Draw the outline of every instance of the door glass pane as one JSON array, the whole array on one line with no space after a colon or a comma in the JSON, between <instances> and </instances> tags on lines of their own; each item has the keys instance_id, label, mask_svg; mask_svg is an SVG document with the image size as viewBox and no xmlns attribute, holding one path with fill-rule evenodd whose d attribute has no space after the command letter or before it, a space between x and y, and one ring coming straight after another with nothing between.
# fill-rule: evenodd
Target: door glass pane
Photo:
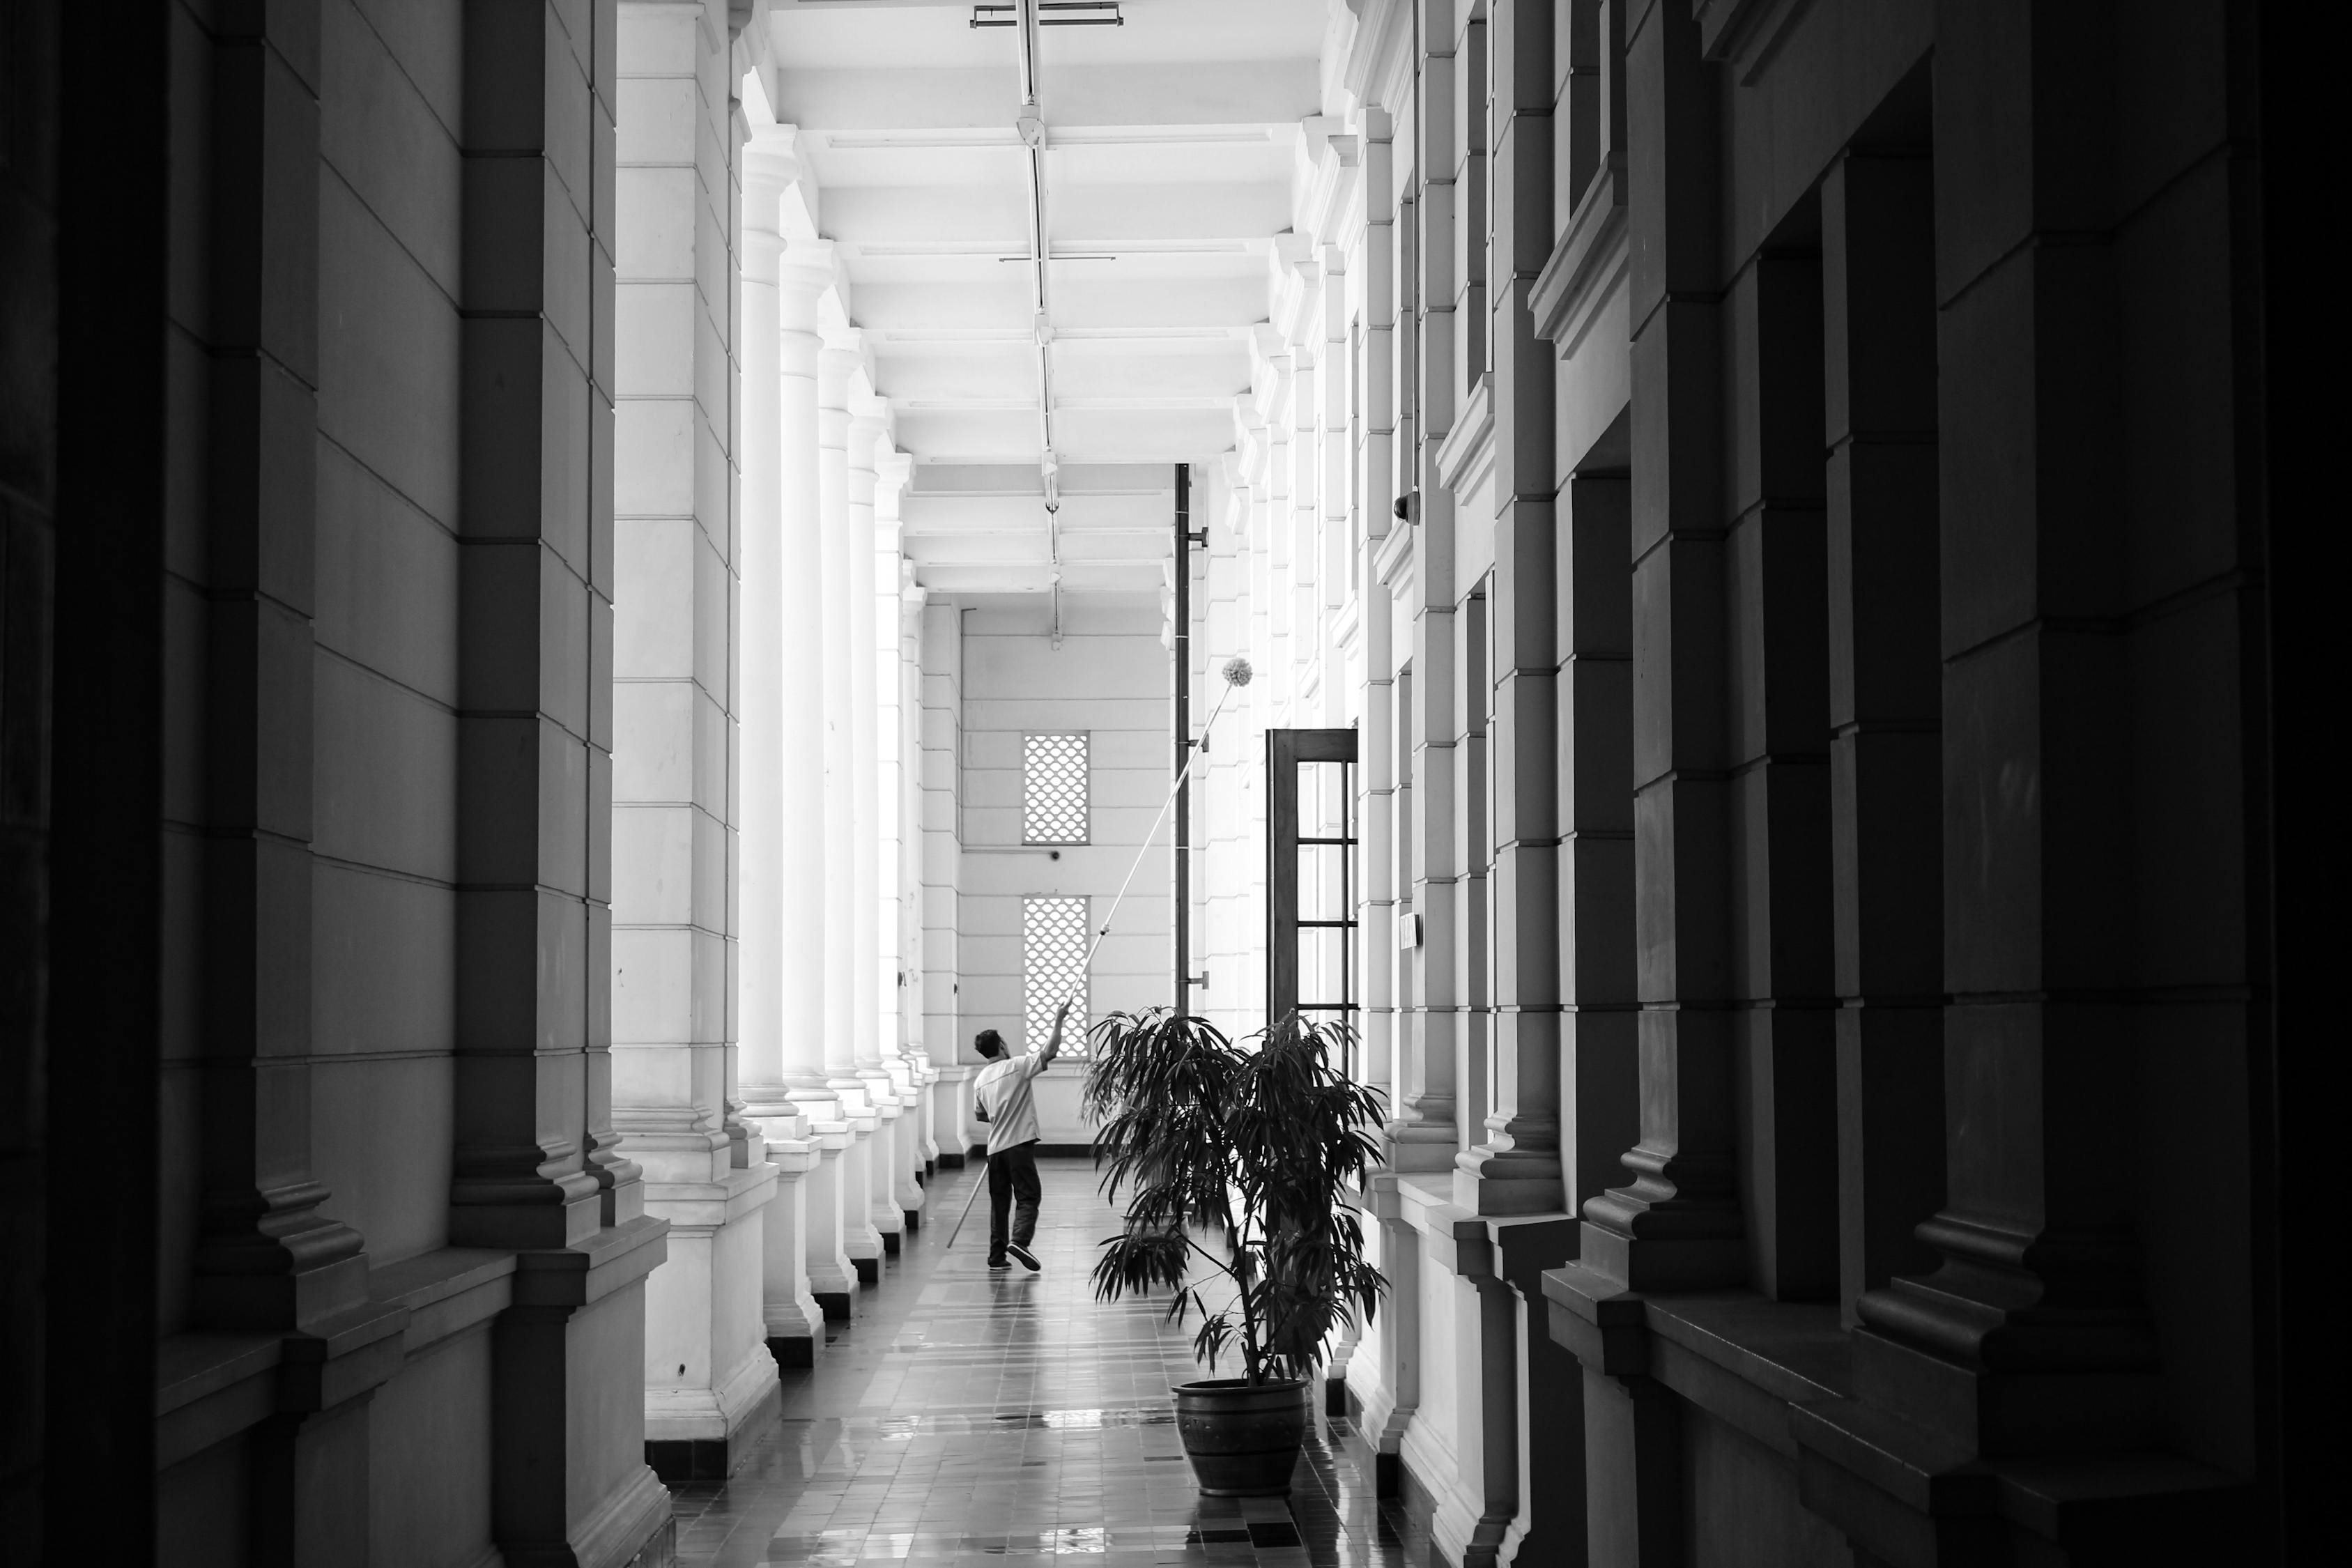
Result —
<instances>
[{"instance_id":1,"label":"door glass pane","mask_svg":"<svg viewBox=\"0 0 2352 1568\"><path fill-rule=\"evenodd\" d=\"M1299 960L1298 1002L1303 1011L1318 1006L1334 1009L1347 999L1344 990L1346 976L1343 965L1348 931L1343 928L1303 928L1297 933ZM1309 1017L1337 1016L1337 1014L1308 1013Z\"/></svg>"},{"instance_id":2,"label":"door glass pane","mask_svg":"<svg viewBox=\"0 0 2352 1568\"><path fill-rule=\"evenodd\" d=\"M1349 919L1344 879L1347 848L1337 845L1301 845L1297 850L1298 889L1297 916L1303 921Z\"/></svg>"},{"instance_id":3,"label":"door glass pane","mask_svg":"<svg viewBox=\"0 0 2352 1568\"><path fill-rule=\"evenodd\" d=\"M1347 818L1349 763L1332 762L1311 762L1299 764L1299 832L1302 838L1344 837Z\"/></svg>"}]
</instances>

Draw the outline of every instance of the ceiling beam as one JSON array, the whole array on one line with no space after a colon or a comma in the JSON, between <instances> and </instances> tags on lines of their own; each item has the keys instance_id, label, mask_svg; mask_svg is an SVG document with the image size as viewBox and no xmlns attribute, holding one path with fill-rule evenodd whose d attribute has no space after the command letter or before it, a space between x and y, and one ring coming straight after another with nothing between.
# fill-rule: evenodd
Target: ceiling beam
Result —
<instances>
[{"instance_id":1,"label":"ceiling beam","mask_svg":"<svg viewBox=\"0 0 2352 1568\"><path fill-rule=\"evenodd\" d=\"M1319 68L1312 58L1271 60L1139 64L1093 63L1084 69L1055 73L1047 96L1049 121L1056 132L1091 128L1161 128L1172 126L1267 127L1288 132L1319 110ZM1018 70L1010 58L1003 67L912 68L885 66L860 68L783 69L776 74L778 120L811 129L849 132L958 130L1003 132L1021 98Z\"/></svg>"},{"instance_id":2,"label":"ceiling beam","mask_svg":"<svg viewBox=\"0 0 2352 1568\"><path fill-rule=\"evenodd\" d=\"M1051 199L1051 243L1054 249L1091 253L1125 245L1177 254L1243 247L1288 227L1291 215L1290 189L1280 181L1054 185ZM971 186L829 186L823 195L821 218L826 236L845 247L902 246L922 255L1028 256L1026 195L1022 184L1010 180L1001 184Z\"/></svg>"}]
</instances>

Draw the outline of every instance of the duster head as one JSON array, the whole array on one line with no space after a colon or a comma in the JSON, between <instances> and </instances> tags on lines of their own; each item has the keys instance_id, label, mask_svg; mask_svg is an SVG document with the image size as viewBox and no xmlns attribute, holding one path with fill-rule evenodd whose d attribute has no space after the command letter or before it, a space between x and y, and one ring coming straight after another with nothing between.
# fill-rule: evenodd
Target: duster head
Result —
<instances>
[{"instance_id":1,"label":"duster head","mask_svg":"<svg viewBox=\"0 0 2352 1568\"><path fill-rule=\"evenodd\" d=\"M1238 687L1249 685L1254 674L1252 667L1247 659L1237 656L1228 660L1223 668L1222 674L1229 684Z\"/></svg>"}]
</instances>

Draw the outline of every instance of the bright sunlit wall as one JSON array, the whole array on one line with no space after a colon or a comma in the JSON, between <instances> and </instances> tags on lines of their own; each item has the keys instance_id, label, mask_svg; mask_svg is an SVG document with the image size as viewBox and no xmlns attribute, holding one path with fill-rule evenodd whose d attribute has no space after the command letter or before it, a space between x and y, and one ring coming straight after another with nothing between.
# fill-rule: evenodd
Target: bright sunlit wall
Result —
<instances>
[{"instance_id":1,"label":"bright sunlit wall","mask_svg":"<svg viewBox=\"0 0 2352 1568\"><path fill-rule=\"evenodd\" d=\"M1034 1043L1024 1017L1024 900L1046 894L1086 898L1088 934L1103 919L1168 793L1170 655L1160 640L1160 608L1151 597L1092 595L1064 598L1062 646L1054 648L1045 598L975 597L961 609L961 879L957 900L958 1060L978 1061L970 1043L977 1030L994 1026L1017 1052ZM1092 1016L1167 1003L1171 986L1169 826L1163 820L1089 972L1087 998ZM1024 751L1032 735L1086 735L1086 843L1047 845L1026 842ZM1093 1131L1078 1113L1083 1065L1074 1059L1053 1068L1037 1094L1044 1140L1048 1143L1087 1143Z\"/></svg>"}]
</instances>

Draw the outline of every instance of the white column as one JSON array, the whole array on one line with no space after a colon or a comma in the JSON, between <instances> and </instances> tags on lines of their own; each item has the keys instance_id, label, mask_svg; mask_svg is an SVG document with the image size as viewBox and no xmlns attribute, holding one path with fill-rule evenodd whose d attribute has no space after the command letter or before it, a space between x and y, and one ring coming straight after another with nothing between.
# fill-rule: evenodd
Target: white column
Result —
<instances>
[{"instance_id":1,"label":"white column","mask_svg":"<svg viewBox=\"0 0 2352 1568\"><path fill-rule=\"evenodd\" d=\"M906 1228L906 1212L898 1205L898 1124L904 1117L898 1089L882 1059L882 801L877 759L878 681L875 678L875 446L886 444L888 410L861 373L849 395L849 803L853 815L849 839L855 901L848 925L856 989L851 992L858 1077L877 1119L870 1162L868 1199L884 1252L895 1257Z\"/></svg>"},{"instance_id":2,"label":"white column","mask_svg":"<svg viewBox=\"0 0 2352 1568\"><path fill-rule=\"evenodd\" d=\"M908 619L902 601L904 564L900 548L900 500L911 470L911 458L883 441L875 454L872 638L868 645L876 690L874 709L876 786L871 796L877 807L875 931L877 948L874 974L877 1012L877 1054L901 1110L893 1128L892 1204L903 1221L917 1223L923 1203L926 1084L906 1052L907 973L910 959L906 932L908 718L904 661Z\"/></svg>"},{"instance_id":3,"label":"white column","mask_svg":"<svg viewBox=\"0 0 2352 1568\"><path fill-rule=\"evenodd\" d=\"M888 1256L899 1253L905 1216L897 1198L898 1128L903 1108L882 1056L878 873L883 804L878 795L875 591L875 502L877 444L887 441L887 407L861 374L853 384L846 453L849 587L847 620L850 644L849 769L851 797L853 1027L857 1074L879 1123L870 1144L868 1196L872 1220Z\"/></svg>"},{"instance_id":4,"label":"white column","mask_svg":"<svg viewBox=\"0 0 2352 1568\"><path fill-rule=\"evenodd\" d=\"M926 962L922 919L921 806L921 635L927 592L915 579L912 564L901 559L900 619L901 762L900 924L905 976L899 994L903 1056L915 1074L919 1089L918 1155L924 1173L935 1173L941 1150L937 1134L936 1104L940 1097L939 1070L927 1048L921 1000Z\"/></svg>"},{"instance_id":5,"label":"white column","mask_svg":"<svg viewBox=\"0 0 2352 1568\"><path fill-rule=\"evenodd\" d=\"M822 946L824 959L824 1051L827 1087L839 1097L850 1138L842 1161L842 1247L864 1283L877 1283L884 1246L872 1215L873 1137L879 1124L867 1081L857 1076L856 1022L860 994L856 969L856 853L854 675L856 649L854 605L856 531L849 512L852 380L862 371L859 335L853 330L829 331L818 356L817 403L823 690L824 851Z\"/></svg>"},{"instance_id":6,"label":"white column","mask_svg":"<svg viewBox=\"0 0 2352 1568\"><path fill-rule=\"evenodd\" d=\"M779 659L782 836L778 847L782 909L776 957L786 1100L803 1116L817 1162L809 1176L803 1249L810 1291L828 1318L847 1318L855 1296L856 1270L845 1247L844 1155L852 1140L844 1105L830 1088L825 1025L832 986L824 963L825 820L823 545L824 521L821 452L819 301L835 282L835 258L830 242L795 237L780 261L778 292L782 546Z\"/></svg>"},{"instance_id":7,"label":"white column","mask_svg":"<svg viewBox=\"0 0 2352 1568\"><path fill-rule=\"evenodd\" d=\"M646 1438L660 1462L669 1445L744 1445L774 1415L782 1394L762 1331L761 1209L774 1199L780 1176L757 1133L730 1120L730 877L736 849L730 767L735 715L730 613L735 585L731 406L698 397L700 387L730 385L733 308L736 140L726 102L702 91L706 54L701 0L625 0L618 12L617 223L630 241L620 247L615 289L612 994L614 1127L644 1173L645 1212L669 1223L669 1258L647 1279L644 1350ZM715 190L698 173L698 153L723 147Z\"/></svg>"},{"instance_id":8,"label":"white column","mask_svg":"<svg viewBox=\"0 0 2352 1568\"><path fill-rule=\"evenodd\" d=\"M787 939L791 874L816 846L808 798L821 788L821 774L807 763L805 740L787 724L814 683L791 679L787 642L813 637L787 609L787 583L794 569L786 506L789 489L798 521L805 521L814 490L814 334L795 327L788 354L785 319L804 324L832 269L800 259L784 269L778 202L797 170L786 132L770 125L756 136L745 153L742 296L739 714L739 943L736 959L741 1096L782 1178L777 1198L762 1215L762 1319L769 1347L782 1365L811 1365L823 1341L821 1311L809 1282L810 1205L822 1204L806 1177L821 1165L811 1123L830 1103L794 1103L791 1078L797 1061L786 1040L811 1033L788 1028L789 1012L820 993L822 971L804 942ZM789 310L780 292L780 272L788 273Z\"/></svg>"}]
</instances>

